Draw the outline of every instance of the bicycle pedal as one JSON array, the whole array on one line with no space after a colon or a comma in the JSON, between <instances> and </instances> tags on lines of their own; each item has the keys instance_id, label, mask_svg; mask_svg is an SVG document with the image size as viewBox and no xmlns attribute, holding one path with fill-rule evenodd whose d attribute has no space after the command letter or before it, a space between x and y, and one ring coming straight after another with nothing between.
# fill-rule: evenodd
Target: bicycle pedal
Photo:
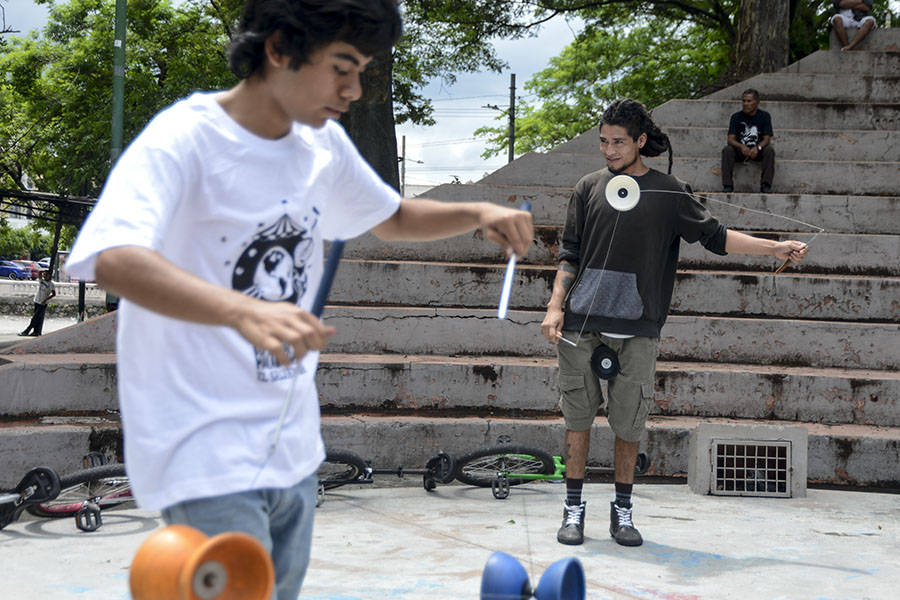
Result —
<instances>
[{"instance_id":1,"label":"bicycle pedal","mask_svg":"<svg viewBox=\"0 0 900 600\"><path fill-rule=\"evenodd\" d=\"M98 504L91 502L85 502L82 508L75 514L76 526L79 530L87 532L95 531L101 527L102 523L101 510Z\"/></svg>"},{"instance_id":2,"label":"bicycle pedal","mask_svg":"<svg viewBox=\"0 0 900 600\"><path fill-rule=\"evenodd\" d=\"M21 497L20 505L22 506L46 502L54 499L59 495L60 489L59 479L56 473L51 469L44 467L37 467L29 471L18 484L15 490Z\"/></svg>"},{"instance_id":3,"label":"bicycle pedal","mask_svg":"<svg viewBox=\"0 0 900 600\"><path fill-rule=\"evenodd\" d=\"M510 491L509 480L505 475L501 475L491 480L492 493L495 498L501 500L508 498Z\"/></svg>"},{"instance_id":4,"label":"bicycle pedal","mask_svg":"<svg viewBox=\"0 0 900 600\"><path fill-rule=\"evenodd\" d=\"M106 465L108 461L107 457L103 454L99 452L93 451L83 456L82 462L85 469Z\"/></svg>"}]
</instances>

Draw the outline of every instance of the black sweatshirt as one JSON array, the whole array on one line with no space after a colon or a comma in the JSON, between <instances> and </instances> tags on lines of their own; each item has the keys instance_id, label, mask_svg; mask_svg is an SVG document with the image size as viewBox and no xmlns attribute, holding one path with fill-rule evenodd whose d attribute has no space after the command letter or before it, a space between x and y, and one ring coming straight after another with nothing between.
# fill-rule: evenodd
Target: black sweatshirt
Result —
<instances>
[{"instance_id":1,"label":"black sweatshirt","mask_svg":"<svg viewBox=\"0 0 900 600\"><path fill-rule=\"evenodd\" d=\"M717 254L725 255L726 229L692 196L690 187L674 177L652 169L648 173L634 178L641 190L639 203L632 210L619 212L606 201L606 185L614 175L606 168L583 177L578 183L570 200L559 259L579 265L576 282L570 290L566 302L563 329L581 331L587 313L586 331L657 337L666 320L673 291L681 239L691 243L700 241L705 248Z\"/></svg>"}]
</instances>

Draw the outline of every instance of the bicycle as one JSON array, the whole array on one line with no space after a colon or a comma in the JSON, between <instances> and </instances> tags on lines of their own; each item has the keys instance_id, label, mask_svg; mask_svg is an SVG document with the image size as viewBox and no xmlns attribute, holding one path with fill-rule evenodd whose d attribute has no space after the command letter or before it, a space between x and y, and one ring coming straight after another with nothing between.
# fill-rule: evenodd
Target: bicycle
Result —
<instances>
[{"instance_id":1,"label":"bicycle","mask_svg":"<svg viewBox=\"0 0 900 600\"><path fill-rule=\"evenodd\" d=\"M543 450L526 445L514 444L509 436L499 436L497 445L479 448L460 457L457 462L456 479L462 483L479 487L491 487L493 496L497 499L504 499L509 496L510 487L534 481L564 481L566 468L561 456L554 456ZM650 467L649 456L639 452L635 469L636 475L643 475ZM592 467L588 466L585 473L610 473L613 469L606 467Z\"/></svg>"},{"instance_id":2,"label":"bicycle","mask_svg":"<svg viewBox=\"0 0 900 600\"><path fill-rule=\"evenodd\" d=\"M370 461L365 460L357 454L350 451L336 449L326 451L326 457L317 474L319 486L317 500L317 507L324 503L325 491L349 484L370 484L374 482L372 475L395 475L402 479L405 475L422 475L424 490L431 492L440 484L451 483L456 475L457 461L447 453L439 453L428 460L424 469L406 469L402 466L393 469L373 468Z\"/></svg>"},{"instance_id":3,"label":"bicycle","mask_svg":"<svg viewBox=\"0 0 900 600\"><path fill-rule=\"evenodd\" d=\"M125 472L125 465L120 463L105 464L105 457L98 463L96 458L90 455L84 459L86 468L59 478L60 490L56 497L28 505L26 510L34 516L46 518L62 518L74 516L77 529L87 532L96 531L102 524L102 511L111 509L133 501L130 483Z\"/></svg>"},{"instance_id":4,"label":"bicycle","mask_svg":"<svg viewBox=\"0 0 900 600\"><path fill-rule=\"evenodd\" d=\"M36 517L47 518L61 518L74 516L77 529L88 532L97 530L102 524L101 511L133 501L131 489L123 464L107 464L104 456L93 453L83 457L84 469L61 477L49 467L38 467L30 470L11 493L0 494L0 529L16 521L25 510Z\"/></svg>"}]
</instances>

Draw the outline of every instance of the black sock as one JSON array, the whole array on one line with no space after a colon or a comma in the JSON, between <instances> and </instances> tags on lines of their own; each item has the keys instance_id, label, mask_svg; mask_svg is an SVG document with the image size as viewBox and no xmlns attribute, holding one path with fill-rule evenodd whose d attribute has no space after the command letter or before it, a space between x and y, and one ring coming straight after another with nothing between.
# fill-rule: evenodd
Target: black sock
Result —
<instances>
[{"instance_id":1,"label":"black sock","mask_svg":"<svg viewBox=\"0 0 900 600\"><path fill-rule=\"evenodd\" d=\"M579 505L581 502L581 496L584 479L578 479L566 478L566 503L571 506Z\"/></svg>"},{"instance_id":2,"label":"black sock","mask_svg":"<svg viewBox=\"0 0 900 600\"><path fill-rule=\"evenodd\" d=\"M627 484L615 482L616 502L627 505L631 505L631 499L633 484Z\"/></svg>"}]
</instances>

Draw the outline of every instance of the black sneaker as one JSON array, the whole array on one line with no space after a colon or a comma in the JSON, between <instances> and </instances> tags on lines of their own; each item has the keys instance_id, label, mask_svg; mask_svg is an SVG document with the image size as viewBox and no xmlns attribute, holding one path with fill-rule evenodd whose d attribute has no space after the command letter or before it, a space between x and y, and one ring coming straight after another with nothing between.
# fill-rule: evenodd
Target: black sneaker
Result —
<instances>
[{"instance_id":1,"label":"black sneaker","mask_svg":"<svg viewBox=\"0 0 900 600\"><path fill-rule=\"evenodd\" d=\"M732 193L734 190L733 186L729 185L724 185L722 191L724 193Z\"/></svg>"},{"instance_id":2,"label":"black sneaker","mask_svg":"<svg viewBox=\"0 0 900 600\"><path fill-rule=\"evenodd\" d=\"M768 183L763 183L760 188L760 192L764 194L768 194L771 193L772 189L771 185L767 184Z\"/></svg>"},{"instance_id":3,"label":"black sneaker","mask_svg":"<svg viewBox=\"0 0 900 600\"><path fill-rule=\"evenodd\" d=\"M642 536L635 527L632 521L632 504L616 501L611 502L610 530L610 534L618 544L625 546L640 546L643 541Z\"/></svg>"},{"instance_id":4,"label":"black sneaker","mask_svg":"<svg viewBox=\"0 0 900 600\"><path fill-rule=\"evenodd\" d=\"M564 503L563 521L557 535L557 542L568 545L579 545L583 543L584 539L584 530L586 502L582 502L574 506Z\"/></svg>"}]
</instances>

